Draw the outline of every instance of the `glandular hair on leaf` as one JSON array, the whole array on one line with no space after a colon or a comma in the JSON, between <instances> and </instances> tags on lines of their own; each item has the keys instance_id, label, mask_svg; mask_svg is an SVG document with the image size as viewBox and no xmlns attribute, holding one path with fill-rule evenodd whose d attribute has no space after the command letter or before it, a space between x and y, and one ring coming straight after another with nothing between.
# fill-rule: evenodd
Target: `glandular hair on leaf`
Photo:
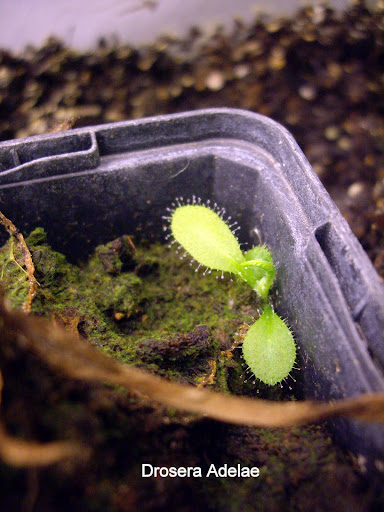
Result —
<instances>
[{"instance_id":1,"label":"glandular hair on leaf","mask_svg":"<svg viewBox=\"0 0 384 512\"><path fill-rule=\"evenodd\" d=\"M243 353L245 361L249 366L256 377L267 385L274 385L285 379L291 371L295 362L296 356L296 345L292 334L289 328L281 318L274 312L270 306L267 306L261 316L249 329L243 343Z\"/></svg>"},{"instance_id":2,"label":"glandular hair on leaf","mask_svg":"<svg viewBox=\"0 0 384 512\"><path fill-rule=\"evenodd\" d=\"M197 262L211 269L237 273L240 263L245 260L237 240L224 220L214 211L204 206L197 204L188 204L176 208L172 216L170 225L173 236Z\"/></svg>"}]
</instances>

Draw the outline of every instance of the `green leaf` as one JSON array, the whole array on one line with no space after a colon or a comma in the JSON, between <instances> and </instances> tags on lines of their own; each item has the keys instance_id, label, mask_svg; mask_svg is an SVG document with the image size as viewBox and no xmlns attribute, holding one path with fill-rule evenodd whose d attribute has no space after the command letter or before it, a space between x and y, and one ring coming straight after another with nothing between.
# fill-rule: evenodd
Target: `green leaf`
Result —
<instances>
[{"instance_id":1,"label":"green leaf","mask_svg":"<svg viewBox=\"0 0 384 512\"><path fill-rule=\"evenodd\" d=\"M174 212L171 221L171 231L176 241L199 263L212 269L235 273L239 273L239 264L243 262L244 258L237 240L226 223L212 210L201 205L187 205L176 208Z\"/></svg>"},{"instance_id":2,"label":"green leaf","mask_svg":"<svg viewBox=\"0 0 384 512\"><path fill-rule=\"evenodd\" d=\"M271 253L269 251L265 246L257 246L246 252L244 256L246 261L241 264L241 275L246 281L258 294L262 298L264 302L267 302L270 288L274 280L276 272Z\"/></svg>"},{"instance_id":3,"label":"green leaf","mask_svg":"<svg viewBox=\"0 0 384 512\"><path fill-rule=\"evenodd\" d=\"M261 316L250 328L244 340L242 348L244 359L247 364L257 378L266 384L273 385L281 381L287 377L292 369L296 358L296 348L294 339L290 330L283 320L272 310L271 306L267 306Z\"/></svg>"}]
</instances>

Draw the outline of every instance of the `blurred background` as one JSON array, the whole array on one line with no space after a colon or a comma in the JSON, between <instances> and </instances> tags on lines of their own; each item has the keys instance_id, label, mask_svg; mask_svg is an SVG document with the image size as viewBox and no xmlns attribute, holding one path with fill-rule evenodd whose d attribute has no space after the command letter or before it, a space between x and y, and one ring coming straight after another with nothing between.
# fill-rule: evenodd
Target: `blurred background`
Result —
<instances>
[{"instance_id":1,"label":"blurred background","mask_svg":"<svg viewBox=\"0 0 384 512\"><path fill-rule=\"evenodd\" d=\"M278 0L268 3L261 0L186 0L182 1L170 0L68 0L64 2L44 0L16 0L11 2L4 1L0 3L0 17L1 21L0 47L18 51L23 50L28 43L39 47L47 37L54 36L61 39L68 45L78 50L92 50L98 42L100 37L123 44L135 45L151 44L160 36L165 35L179 37L184 37L192 26L199 27L207 37L220 24L230 29L234 18L243 19L247 24L258 14L271 15L275 17L284 16L293 16L298 8L312 4L298 0ZM348 4L348 0L334 0L328 3L338 10L345 8Z\"/></svg>"},{"instance_id":2,"label":"blurred background","mask_svg":"<svg viewBox=\"0 0 384 512\"><path fill-rule=\"evenodd\" d=\"M63 2L17 0L0 2L0 140L4 140L76 127L210 107L231 107L247 109L272 117L290 130L371 258L380 274L384 276L383 238L384 220L384 65L384 3L335 1L323 5L312 1L305 5L295 0L265 3L260 1L194 0L180 2L169 0L69 0Z\"/></svg>"}]
</instances>

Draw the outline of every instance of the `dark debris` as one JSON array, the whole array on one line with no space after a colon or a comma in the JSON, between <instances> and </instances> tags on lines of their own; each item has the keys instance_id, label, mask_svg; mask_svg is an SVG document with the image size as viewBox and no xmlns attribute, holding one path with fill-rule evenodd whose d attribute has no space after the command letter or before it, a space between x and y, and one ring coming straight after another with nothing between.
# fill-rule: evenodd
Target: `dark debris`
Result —
<instances>
[{"instance_id":1,"label":"dark debris","mask_svg":"<svg viewBox=\"0 0 384 512\"><path fill-rule=\"evenodd\" d=\"M212 335L209 327L202 325L195 328L191 333L179 335L162 339L152 339L150 338L141 340L136 346L137 353L142 361L146 361L155 362L163 367L181 367L185 369L196 364L196 359L203 356L212 351L211 344Z\"/></svg>"}]
</instances>

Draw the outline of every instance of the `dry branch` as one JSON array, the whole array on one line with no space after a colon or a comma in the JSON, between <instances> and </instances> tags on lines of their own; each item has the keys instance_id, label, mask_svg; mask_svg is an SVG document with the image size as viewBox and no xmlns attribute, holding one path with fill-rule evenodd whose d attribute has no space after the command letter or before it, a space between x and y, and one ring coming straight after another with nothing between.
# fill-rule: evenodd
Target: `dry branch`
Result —
<instances>
[{"instance_id":1,"label":"dry branch","mask_svg":"<svg viewBox=\"0 0 384 512\"><path fill-rule=\"evenodd\" d=\"M31 254L26 243L24 238L22 234L16 227L11 220L9 220L0 210L0 223L3 225L10 235L10 236L15 238L23 254L24 264L26 268L25 272L28 278L29 285L27 298L23 306L23 310L27 313L31 313L31 306L33 298L35 295L38 284L36 279L34 276L35 269Z\"/></svg>"},{"instance_id":2,"label":"dry branch","mask_svg":"<svg viewBox=\"0 0 384 512\"><path fill-rule=\"evenodd\" d=\"M74 456L81 456L83 458L88 454L88 450L83 446L71 441L61 441L45 443L40 443L32 441L20 440L12 437L8 435L3 425L0 422L0 458L10 465L18 467L29 467L46 466Z\"/></svg>"},{"instance_id":3,"label":"dry branch","mask_svg":"<svg viewBox=\"0 0 384 512\"><path fill-rule=\"evenodd\" d=\"M0 317L6 330L13 333L16 340L56 370L70 378L94 382L102 382L124 386L132 392L146 396L151 400L186 411L203 415L226 422L264 427L286 427L313 422L340 415L365 421L384 422L384 393L367 394L331 403L309 401L295 402L273 402L265 400L237 397L168 381L137 368L124 365L95 350L86 340L77 338L45 320L7 309L3 303L0 307Z\"/></svg>"}]
</instances>

